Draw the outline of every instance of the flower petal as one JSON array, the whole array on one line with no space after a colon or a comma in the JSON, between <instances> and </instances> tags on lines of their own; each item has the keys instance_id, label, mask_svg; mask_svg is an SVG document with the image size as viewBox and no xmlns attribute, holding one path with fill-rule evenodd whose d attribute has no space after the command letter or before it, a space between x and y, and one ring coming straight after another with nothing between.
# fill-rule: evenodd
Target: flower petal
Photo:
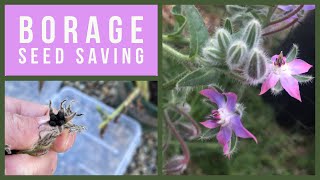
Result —
<instances>
[{"instance_id":1,"label":"flower petal","mask_svg":"<svg viewBox=\"0 0 320 180\"><path fill-rule=\"evenodd\" d=\"M237 96L236 94L232 92L227 92L229 93L224 93L224 94L227 98L227 104L226 102L227 109L229 109L231 111L235 111L236 108Z\"/></svg>"},{"instance_id":2,"label":"flower petal","mask_svg":"<svg viewBox=\"0 0 320 180\"><path fill-rule=\"evenodd\" d=\"M273 62L277 61L276 60L279 56L280 55L275 55L271 57L271 61Z\"/></svg>"},{"instance_id":3,"label":"flower petal","mask_svg":"<svg viewBox=\"0 0 320 180\"><path fill-rule=\"evenodd\" d=\"M205 89L200 91L200 94L206 97L212 102L217 104L219 108L223 106L225 103L224 96L215 89L213 88L209 88L211 89Z\"/></svg>"},{"instance_id":4,"label":"flower petal","mask_svg":"<svg viewBox=\"0 0 320 180\"><path fill-rule=\"evenodd\" d=\"M236 135L237 136L241 138L250 138L254 139L254 140L257 144L258 142L255 136L246 129L243 125L241 121L241 120L240 116L234 116L231 120L232 124L232 128Z\"/></svg>"},{"instance_id":5,"label":"flower petal","mask_svg":"<svg viewBox=\"0 0 320 180\"><path fill-rule=\"evenodd\" d=\"M279 56L280 55L275 55L271 57L271 59L272 63L276 61L276 60ZM284 56L281 58L285 61L286 61L286 57Z\"/></svg>"},{"instance_id":6,"label":"flower petal","mask_svg":"<svg viewBox=\"0 0 320 180\"><path fill-rule=\"evenodd\" d=\"M285 11L290 11L294 8L293 7L292 5L278 5L277 7L282 10Z\"/></svg>"},{"instance_id":7,"label":"flower petal","mask_svg":"<svg viewBox=\"0 0 320 180\"><path fill-rule=\"evenodd\" d=\"M303 10L306 11L314 10L315 9L315 5L304 5Z\"/></svg>"},{"instance_id":8,"label":"flower petal","mask_svg":"<svg viewBox=\"0 0 320 180\"><path fill-rule=\"evenodd\" d=\"M231 139L232 132L231 127L230 129L227 125L226 127L221 127L219 133L217 135L217 139L219 143L223 148L224 155L228 156L228 158L230 154L230 150L229 143Z\"/></svg>"},{"instance_id":9,"label":"flower petal","mask_svg":"<svg viewBox=\"0 0 320 180\"><path fill-rule=\"evenodd\" d=\"M213 120L208 120L206 121L200 122L200 124L201 124L205 127L211 129L215 128L219 126L220 125Z\"/></svg>"},{"instance_id":10,"label":"flower petal","mask_svg":"<svg viewBox=\"0 0 320 180\"><path fill-rule=\"evenodd\" d=\"M304 73L309 71L309 69L313 66L300 59L294 59L294 60L290 62L287 64L289 69L291 73L291 75L296 75Z\"/></svg>"},{"instance_id":11,"label":"flower petal","mask_svg":"<svg viewBox=\"0 0 320 180\"><path fill-rule=\"evenodd\" d=\"M301 102L301 98L300 94L298 81L293 77L289 75L283 75L280 79L281 84L284 89L288 92L288 94Z\"/></svg>"},{"instance_id":12,"label":"flower petal","mask_svg":"<svg viewBox=\"0 0 320 180\"><path fill-rule=\"evenodd\" d=\"M261 91L259 95L261 95L268 91L269 89L274 87L277 83L279 80L279 76L274 74L274 73L271 72L267 79L264 81L261 87Z\"/></svg>"}]
</instances>

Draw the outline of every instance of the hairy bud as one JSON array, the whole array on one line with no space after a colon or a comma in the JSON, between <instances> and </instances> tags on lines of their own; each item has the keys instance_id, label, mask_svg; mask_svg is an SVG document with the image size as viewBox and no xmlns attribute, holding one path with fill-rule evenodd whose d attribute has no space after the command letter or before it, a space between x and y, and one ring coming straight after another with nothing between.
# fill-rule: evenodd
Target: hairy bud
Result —
<instances>
[{"instance_id":1,"label":"hairy bud","mask_svg":"<svg viewBox=\"0 0 320 180\"><path fill-rule=\"evenodd\" d=\"M222 52L218 49L217 48L208 46L208 47L203 48L202 54L204 57L204 61L211 64L216 64L220 61L221 62L223 60L224 56Z\"/></svg>"},{"instance_id":2,"label":"hairy bud","mask_svg":"<svg viewBox=\"0 0 320 180\"><path fill-rule=\"evenodd\" d=\"M244 31L243 38L244 41L247 45L249 49L253 48L254 46L258 45L259 41L261 37L261 25L258 20L253 20L249 22Z\"/></svg>"},{"instance_id":3,"label":"hairy bud","mask_svg":"<svg viewBox=\"0 0 320 180\"><path fill-rule=\"evenodd\" d=\"M232 70L239 68L243 65L245 60L246 60L247 48L246 44L244 42L240 41L235 41L237 42L232 43L229 49L228 50L227 54L227 58L226 60L229 67Z\"/></svg>"},{"instance_id":4,"label":"hairy bud","mask_svg":"<svg viewBox=\"0 0 320 180\"><path fill-rule=\"evenodd\" d=\"M266 77L268 73L267 60L267 58L262 51L257 48L254 48L251 53L247 62L244 70L244 74L251 85L252 84L257 84L262 82Z\"/></svg>"},{"instance_id":5,"label":"hairy bud","mask_svg":"<svg viewBox=\"0 0 320 180\"><path fill-rule=\"evenodd\" d=\"M231 36L229 32L227 30L220 28L222 29L218 29L216 33L216 38L218 42L219 46L219 47L221 50L221 51L225 52L227 49L229 45L231 40Z\"/></svg>"},{"instance_id":6,"label":"hairy bud","mask_svg":"<svg viewBox=\"0 0 320 180\"><path fill-rule=\"evenodd\" d=\"M201 132L198 132L197 128L191 123L187 122L180 122L176 124L176 128L181 136L185 139L188 140L192 140L198 138Z\"/></svg>"},{"instance_id":7,"label":"hairy bud","mask_svg":"<svg viewBox=\"0 0 320 180\"><path fill-rule=\"evenodd\" d=\"M163 169L165 173L165 174L170 175L179 175L183 173L187 166L187 161L186 161L184 156L180 155L176 156L175 156L169 160L166 164Z\"/></svg>"}]
</instances>

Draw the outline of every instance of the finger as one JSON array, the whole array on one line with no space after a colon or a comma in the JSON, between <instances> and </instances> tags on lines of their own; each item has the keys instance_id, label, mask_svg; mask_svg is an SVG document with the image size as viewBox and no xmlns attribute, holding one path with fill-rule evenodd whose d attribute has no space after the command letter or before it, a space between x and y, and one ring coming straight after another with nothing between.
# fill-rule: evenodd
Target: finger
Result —
<instances>
[{"instance_id":1,"label":"finger","mask_svg":"<svg viewBox=\"0 0 320 180\"><path fill-rule=\"evenodd\" d=\"M46 154L38 157L32 156L25 154L11 155L5 156L5 175L52 175L54 172L56 168L57 164L57 153L53 151L50 151Z\"/></svg>"},{"instance_id":2,"label":"finger","mask_svg":"<svg viewBox=\"0 0 320 180\"><path fill-rule=\"evenodd\" d=\"M38 130L39 125L38 122L43 120L46 116L42 117L34 118L29 117L11 113L9 112L5 112L5 143L9 145L11 149L23 150L32 148L34 144L38 141L39 135L39 128Z\"/></svg>"},{"instance_id":3,"label":"finger","mask_svg":"<svg viewBox=\"0 0 320 180\"><path fill-rule=\"evenodd\" d=\"M58 136L56 140L55 140L53 144L52 149L53 150L57 152L64 152L68 150L72 146L74 142L76 137L76 133L69 133L68 131L64 131L61 135Z\"/></svg>"},{"instance_id":4,"label":"finger","mask_svg":"<svg viewBox=\"0 0 320 180\"><path fill-rule=\"evenodd\" d=\"M43 116L49 113L49 109L48 106L44 105L42 105L26 101L25 101L10 97L5 97L5 111L8 112L19 114L24 116L35 117Z\"/></svg>"}]
</instances>

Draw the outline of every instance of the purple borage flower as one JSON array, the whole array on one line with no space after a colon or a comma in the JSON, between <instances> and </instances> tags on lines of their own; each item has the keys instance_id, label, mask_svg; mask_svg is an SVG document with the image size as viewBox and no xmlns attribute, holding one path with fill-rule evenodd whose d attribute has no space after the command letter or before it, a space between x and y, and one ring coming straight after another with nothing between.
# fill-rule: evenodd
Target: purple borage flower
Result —
<instances>
[{"instance_id":1,"label":"purple borage flower","mask_svg":"<svg viewBox=\"0 0 320 180\"><path fill-rule=\"evenodd\" d=\"M286 12L290 12L294 10L299 6L297 5L278 5L277 7L282 10ZM315 9L315 5L304 5L302 9L305 12L310 11ZM298 18L298 15L296 14L294 15L287 20L288 21L292 21L290 20L294 19Z\"/></svg>"},{"instance_id":2,"label":"purple borage flower","mask_svg":"<svg viewBox=\"0 0 320 180\"><path fill-rule=\"evenodd\" d=\"M271 68L271 71L269 75L262 85L260 95L264 94L267 91L271 88L272 88L280 81L282 87L287 91L289 95L298 100L301 102L301 98L299 88L298 80L293 77L292 75L297 75L308 72L312 65L311 65L300 59L295 59L290 62L286 62L286 57L284 57L281 51L280 55L275 55L271 58L272 62L273 63L269 64L269 68Z\"/></svg>"},{"instance_id":3,"label":"purple borage flower","mask_svg":"<svg viewBox=\"0 0 320 180\"><path fill-rule=\"evenodd\" d=\"M212 129L220 127L220 129L216 137L219 143L223 148L224 155L226 155L229 159L232 152L230 152L231 146L231 138L234 133L237 137L244 138L253 138L257 144L257 138L251 133L243 126L241 120L241 116L237 112L236 108L237 100L237 94L230 92L221 94L214 88L209 89L205 89L201 91L200 90L200 94L208 98L213 103L217 104L218 108L217 110L213 110L210 116L208 116L208 120L200 123L207 128Z\"/></svg>"},{"instance_id":4,"label":"purple borage flower","mask_svg":"<svg viewBox=\"0 0 320 180\"><path fill-rule=\"evenodd\" d=\"M299 6L296 5L278 5L278 8L284 11L288 12L293 10ZM302 9L305 11L310 11L315 9L315 5L304 5Z\"/></svg>"}]
</instances>

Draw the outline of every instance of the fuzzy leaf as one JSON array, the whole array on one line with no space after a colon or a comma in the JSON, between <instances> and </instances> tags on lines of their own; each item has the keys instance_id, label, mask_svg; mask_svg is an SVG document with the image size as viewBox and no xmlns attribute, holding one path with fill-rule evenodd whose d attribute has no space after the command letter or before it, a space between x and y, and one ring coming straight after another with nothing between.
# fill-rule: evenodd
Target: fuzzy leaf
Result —
<instances>
[{"instance_id":1,"label":"fuzzy leaf","mask_svg":"<svg viewBox=\"0 0 320 180\"><path fill-rule=\"evenodd\" d=\"M184 72L178 74L178 75L168 82L164 83L162 86L163 89L170 90L174 88L175 88L176 85L178 81L184 77L184 76L188 74L188 71L184 71Z\"/></svg>"},{"instance_id":2,"label":"fuzzy leaf","mask_svg":"<svg viewBox=\"0 0 320 180\"><path fill-rule=\"evenodd\" d=\"M171 13L173 14L178 25L178 26L176 30L176 31L171 34L167 35L170 36L176 36L181 34L185 26L187 21L185 15L184 17L181 13L181 5L175 5L172 9Z\"/></svg>"},{"instance_id":3,"label":"fuzzy leaf","mask_svg":"<svg viewBox=\"0 0 320 180\"><path fill-rule=\"evenodd\" d=\"M225 20L224 27L231 35L233 32L232 21L231 23L230 19L226 18L228 19Z\"/></svg>"},{"instance_id":4,"label":"fuzzy leaf","mask_svg":"<svg viewBox=\"0 0 320 180\"><path fill-rule=\"evenodd\" d=\"M299 83L304 83L311 82L312 81L314 77L309 75L293 75L294 78L298 80Z\"/></svg>"},{"instance_id":5,"label":"fuzzy leaf","mask_svg":"<svg viewBox=\"0 0 320 180\"><path fill-rule=\"evenodd\" d=\"M204 85L209 85L214 83L218 81L219 77L219 74L215 71L213 69L209 69L203 68L202 69L198 69L188 74L177 83L177 87L183 87L190 86L192 87Z\"/></svg>"},{"instance_id":6,"label":"fuzzy leaf","mask_svg":"<svg viewBox=\"0 0 320 180\"><path fill-rule=\"evenodd\" d=\"M188 56L193 57L199 54L200 51L205 44L206 42L209 38L209 34L206 27L200 14L194 5L182 5L182 11L186 18L187 18L187 22L190 35L190 52Z\"/></svg>"},{"instance_id":7,"label":"fuzzy leaf","mask_svg":"<svg viewBox=\"0 0 320 180\"><path fill-rule=\"evenodd\" d=\"M286 57L286 62L288 63L297 58L298 52L298 46L294 44L293 45L293 46L289 52Z\"/></svg>"}]
</instances>

